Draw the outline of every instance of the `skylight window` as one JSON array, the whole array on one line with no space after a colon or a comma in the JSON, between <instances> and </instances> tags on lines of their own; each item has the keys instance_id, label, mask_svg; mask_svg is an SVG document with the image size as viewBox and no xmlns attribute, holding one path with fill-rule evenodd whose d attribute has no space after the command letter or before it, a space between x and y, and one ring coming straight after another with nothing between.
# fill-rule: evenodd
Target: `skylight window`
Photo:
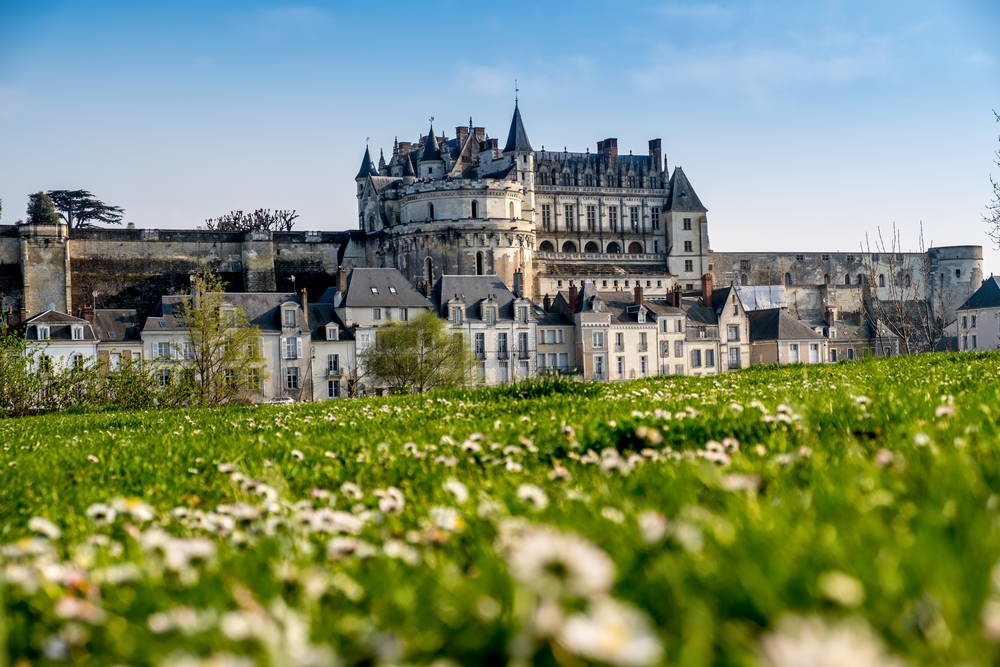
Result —
<instances>
[{"instance_id":1,"label":"skylight window","mask_svg":"<svg viewBox=\"0 0 1000 667\"><path fill-rule=\"evenodd\" d=\"M377 287L373 286L370 288L372 294L378 294L379 292Z\"/></svg>"},{"instance_id":2,"label":"skylight window","mask_svg":"<svg viewBox=\"0 0 1000 667\"><path fill-rule=\"evenodd\" d=\"M112 332L108 332L108 338L115 338L117 337L116 332L110 331Z\"/></svg>"},{"instance_id":3,"label":"skylight window","mask_svg":"<svg viewBox=\"0 0 1000 667\"><path fill-rule=\"evenodd\" d=\"M157 322L161 328L165 328L167 327L167 323L164 321Z\"/></svg>"},{"instance_id":4,"label":"skylight window","mask_svg":"<svg viewBox=\"0 0 1000 667\"><path fill-rule=\"evenodd\" d=\"M396 294L397 292L396 288L394 286L390 286L389 290L391 294Z\"/></svg>"}]
</instances>

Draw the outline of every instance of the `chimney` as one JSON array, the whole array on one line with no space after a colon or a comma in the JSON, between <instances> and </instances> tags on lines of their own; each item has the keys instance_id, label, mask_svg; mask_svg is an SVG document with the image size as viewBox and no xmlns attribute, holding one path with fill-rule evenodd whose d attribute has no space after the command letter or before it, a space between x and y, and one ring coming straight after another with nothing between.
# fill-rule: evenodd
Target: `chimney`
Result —
<instances>
[{"instance_id":1,"label":"chimney","mask_svg":"<svg viewBox=\"0 0 1000 667\"><path fill-rule=\"evenodd\" d=\"M463 147L466 140L469 135L469 127L465 126L457 126L456 129L457 142L460 149Z\"/></svg>"},{"instance_id":2,"label":"chimney","mask_svg":"<svg viewBox=\"0 0 1000 667\"><path fill-rule=\"evenodd\" d=\"M201 302L201 288L199 280L195 275L190 276L191 289L193 308L197 310L200 306Z\"/></svg>"},{"instance_id":3,"label":"chimney","mask_svg":"<svg viewBox=\"0 0 1000 667\"><path fill-rule=\"evenodd\" d=\"M523 298L523 274L519 268L513 275L513 291L516 298Z\"/></svg>"},{"instance_id":4,"label":"chimney","mask_svg":"<svg viewBox=\"0 0 1000 667\"><path fill-rule=\"evenodd\" d=\"M682 292L680 284L674 284L672 292L672 299L674 307L680 308L682 304Z\"/></svg>"},{"instance_id":5,"label":"chimney","mask_svg":"<svg viewBox=\"0 0 1000 667\"><path fill-rule=\"evenodd\" d=\"M543 309L547 312L550 310L552 303L551 299L548 293L546 293L543 299Z\"/></svg>"},{"instance_id":6,"label":"chimney","mask_svg":"<svg viewBox=\"0 0 1000 667\"><path fill-rule=\"evenodd\" d=\"M637 280L634 290L634 304L638 306L643 306L643 289Z\"/></svg>"},{"instance_id":7,"label":"chimney","mask_svg":"<svg viewBox=\"0 0 1000 667\"><path fill-rule=\"evenodd\" d=\"M578 288L574 285L569 286L569 307L571 312L575 312L577 306Z\"/></svg>"},{"instance_id":8,"label":"chimney","mask_svg":"<svg viewBox=\"0 0 1000 667\"><path fill-rule=\"evenodd\" d=\"M304 288L300 290L300 303L302 311L302 323L303 321L302 329L305 331L310 331L309 322L308 307L307 290Z\"/></svg>"},{"instance_id":9,"label":"chimney","mask_svg":"<svg viewBox=\"0 0 1000 667\"><path fill-rule=\"evenodd\" d=\"M712 308L712 295L713 281L711 273L705 273L702 277L701 281L702 283L702 297L704 304L707 308Z\"/></svg>"},{"instance_id":10,"label":"chimney","mask_svg":"<svg viewBox=\"0 0 1000 667\"><path fill-rule=\"evenodd\" d=\"M825 318L828 323L832 325L837 318L838 313L836 308L832 307L828 307L825 312Z\"/></svg>"},{"instance_id":11,"label":"chimney","mask_svg":"<svg viewBox=\"0 0 1000 667\"><path fill-rule=\"evenodd\" d=\"M339 266L338 268L337 285L338 291L342 292L342 293L346 291L347 283L347 269L343 266Z\"/></svg>"},{"instance_id":12,"label":"chimney","mask_svg":"<svg viewBox=\"0 0 1000 667\"><path fill-rule=\"evenodd\" d=\"M81 313L80 317L88 322L88 323L93 324L94 322L94 309L92 306L88 307L81 308Z\"/></svg>"},{"instance_id":13,"label":"chimney","mask_svg":"<svg viewBox=\"0 0 1000 667\"><path fill-rule=\"evenodd\" d=\"M659 172L663 170L662 163L662 158L661 139L657 138L658 139L649 140L649 154L653 159L656 172Z\"/></svg>"}]
</instances>

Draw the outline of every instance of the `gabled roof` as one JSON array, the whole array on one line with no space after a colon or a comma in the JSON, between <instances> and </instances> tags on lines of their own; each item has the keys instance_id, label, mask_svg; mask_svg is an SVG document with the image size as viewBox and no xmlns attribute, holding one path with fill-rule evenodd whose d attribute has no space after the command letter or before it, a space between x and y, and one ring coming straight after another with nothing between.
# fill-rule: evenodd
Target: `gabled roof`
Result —
<instances>
[{"instance_id":1,"label":"gabled roof","mask_svg":"<svg viewBox=\"0 0 1000 667\"><path fill-rule=\"evenodd\" d=\"M481 178L487 179L486 178L498 180L505 179L509 178L511 173L515 170L515 165L510 165L505 168L495 172L481 176Z\"/></svg>"},{"instance_id":2,"label":"gabled roof","mask_svg":"<svg viewBox=\"0 0 1000 667\"><path fill-rule=\"evenodd\" d=\"M365 153L358 173L356 179L364 178L370 175L373 176L378 176L378 172L373 164L368 147L366 146Z\"/></svg>"},{"instance_id":3,"label":"gabled roof","mask_svg":"<svg viewBox=\"0 0 1000 667\"><path fill-rule=\"evenodd\" d=\"M506 144L503 153L519 151L532 151L521 117L517 103L516 104Z\"/></svg>"},{"instance_id":4,"label":"gabled roof","mask_svg":"<svg viewBox=\"0 0 1000 667\"><path fill-rule=\"evenodd\" d=\"M140 341L141 319L135 309L95 309L94 314L94 321L93 326L96 335L101 342L115 343Z\"/></svg>"},{"instance_id":5,"label":"gabled roof","mask_svg":"<svg viewBox=\"0 0 1000 667\"><path fill-rule=\"evenodd\" d=\"M49 341L58 342L63 340L72 341L72 327L83 325L83 341L92 342L96 340L93 329L87 320L53 310L49 310L28 320L26 324L25 340L38 340L37 325L49 326ZM73 341L78 343L81 341Z\"/></svg>"},{"instance_id":6,"label":"gabled roof","mask_svg":"<svg viewBox=\"0 0 1000 667\"><path fill-rule=\"evenodd\" d=\"M983 282L980 288L976 290L963 305L956 310L964 310L990 308L996 308L1000 307L1000 283L996 277L992 276Z\"/></svg>"},{"instance_id":7,"label":"gabled roof","mask_svg":"<svg viewBox=\"0 0 1000 667\"><path fill-rule=\"evenodd\" d=\"M241 309L248 324L257 326L261 333L275 333L281 331L279 311L282 305L289 303L300 305L296 295L292 293L224 293L224 304ZM159 332L168 333L188 330L187 321L182 316L182 304L190 300L191 295L173 295L162 297L143 327L142 332L153 333Z\"/></svg>"},{"instance_id":8,"label":"gabled roof","mask_svg":"<svg viewBox=\"0 0 1000 667\"><path fill-rule=\"evenodd\" d=\"M347 328L334 311L333 303L308 303L308 322L310 330L310 337L312 341L347 340L353 340L353 330ZM326 335L326 327L331 324L335 324L338 328L338 334L336 339L329 339Z\"/></svg>"},{"instance_id":9,"label":"gabled roof","mask_svg":"<svg viewBox=\"0 0 1000 667\"><path fill-rule=\"evenodd\" d=\"M372 185L376 192L380 192L385 189L393 186L398 183L401 183L401 178L397 177L381 176L371 176Z\"/></svg>"},{"instance_id":10,"label":"gabled roof","mask_svg":"<svg viewBox=\"0 0 1000 667\"><path fill-rule=\"evenodd\" d=\"M443 275L435 285L433 295L438 312L444 315L443 310L448 301L454 299L456 294L465 305L465 317L469 320L481 320L480 303L491 297L498 306L497 319L509 321L514 320L511 305L516 297L496 275Z\"/></svg>"},{"instance_id":11,"label":"gabled roof","mask_svg":"<svg viewBox=\"0 0 1000 667\"><path fill-rule=\"evenodd\" d=\"M708 212L698 197L681 167L675 167L670 180L670 193L666 207L669 210L679 212Z\"/></svg>"},{"instance_id":12,"label":"gabled roof","mask_svg":"<svg viewBox=\"0 0 1000 667\"><path fill-rule=\"evenodd\" d=\"M414 287L396 268L355 268L348 274L346 291L337 307L352 308L383 307L425 308L430 310L434 305ZM337 288L328 288L318 302L334 304L334 298L338 291Z\"/></svg>"},{"instance_id":13,"label":"gabled roof","mask_svg":"<svg viewBox=\"0 0 1000 667\"><path fill-rule=\"evenodd\" d=\"M441 161L442 159L440 152L439 145L434 132L432 124L429 133L425 141L419 162L432 161Z\"/></svg>"},{"instance_id":14,"label":"gabled roof","mask_svg":"<svg viewBox=\"0 0 1000 667\"><path fill-rule=\"evenodd\" d=\"M772 309L751 311L747 313L749 324L749 336L750 342L781 340L823 339L824 337L806 324L794 318L783 309Z\"/></svg>"},{"instance_id":15,"label":"gabled roof","mask_svg":"<svg viewBox=\"0 0 1000 667\"><path fill-rule=\"evenodd\" d=\"M718 325L718 319L715 311L706 307L700 299L682 299L682 303L686 309L686 319L699 324L710 325Z\"/></svg>"},{"instance_id":16,"label":"gabled roof","mask_svg":"<svg viewBox=\"0 0 1000 667\"><path fill-rule=\"evenodd\" d=\"M87 324L86 320L78 317L52 310L48 310L40 314L27 320L26 324L29 326L36 324Z\"/></svg>"}]
</instances>

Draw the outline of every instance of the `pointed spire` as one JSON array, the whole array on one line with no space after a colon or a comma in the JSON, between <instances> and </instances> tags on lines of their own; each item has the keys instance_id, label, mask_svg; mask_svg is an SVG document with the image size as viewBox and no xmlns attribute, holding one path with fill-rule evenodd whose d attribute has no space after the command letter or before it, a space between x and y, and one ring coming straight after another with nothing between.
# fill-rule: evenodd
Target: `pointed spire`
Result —
<instances>
[{"instance_id":1,"label":"pointed spire","mask_svg":"<svg viewBox=\"0 0 1000 667\"><path fill-rule=\"evenodd\" d=\"M378 164L379 169L382 169L386 167L386 162L384 158L384 154L382 150L380 148L380 157L379 166Z\"/></svg>"},{"instance_id":2,"label":"pointed spire","mask_svg":"<svg viewBox=\"0 0 1000 667\"><path fill-rule=\"evenodd\" d=\"M439 146L433 129L433 125L431 125L430 130L425 142L419 162L430 161L439 161L442 159L440 153Z\"/></svg>"},{"instance_id":3,"label":"pointed spire","mask_svg":"<svg viewBox=\"0 0 1000 667\"><path fill-rule=\"evenodd\" d=\"M531 151L532 149L523 124L517 103L515 103L515 108L506 144L503 153L519 151Z\"/></svg>"},{"instance_id":4,"label":"pointed spire","mask_svg":"<svg viewBox=\"0 0 1000 667\"><path fill-rule=\"evenodd\" d=\"M706 212L707 210L698 197L681 167L675 167L670 179L670 193L666 208L671 211L696 212Z\"/></svg>"},{"instance_id":5,"label":"pointed spire","mask_svg":"<svg viewBox=\"0 0 1000 667\"><path fill-rule=\"evenodd\" d=\"M416 177L416 171L413 164L412 157L412 153L408 153L404 159L405 160L405 164L403 172L403 177Z\"/></svg>"},{"instance_id":6,"label":"pointed spire","mask_svg":"<svg viewBox=\"0 0 1000 667\"><path fill-rule=\"evenodd\" d=\"M365 178L370 175L378 176L377 170L376 170L371 158L369 149L366 145L366 150L358 173L355 180Z\"/></svg>"}]
</instances>

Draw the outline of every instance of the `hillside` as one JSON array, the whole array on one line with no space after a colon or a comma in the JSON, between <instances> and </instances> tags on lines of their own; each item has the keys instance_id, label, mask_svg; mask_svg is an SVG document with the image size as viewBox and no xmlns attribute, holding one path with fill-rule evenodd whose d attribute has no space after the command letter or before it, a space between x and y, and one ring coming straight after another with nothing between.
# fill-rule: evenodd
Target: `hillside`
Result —
<instances>
[{"instance_id":1,"label":"hillside","mask_svg":"<svg viewBox=\"0 0 1000 667\"><path fill-rule=\"evenodd\" d=\"M1000 576L990 576L1000 554L999 354L952 354L810 366L753 369L707 378L661 378L618 384L540 383L486 390L281 407L44 416L0 422L0 572L0 647L32 664L303 665L364 664L528 664L704 665L895 664L991 664L1000 658Z\"/></svg>"}]
</instances>

